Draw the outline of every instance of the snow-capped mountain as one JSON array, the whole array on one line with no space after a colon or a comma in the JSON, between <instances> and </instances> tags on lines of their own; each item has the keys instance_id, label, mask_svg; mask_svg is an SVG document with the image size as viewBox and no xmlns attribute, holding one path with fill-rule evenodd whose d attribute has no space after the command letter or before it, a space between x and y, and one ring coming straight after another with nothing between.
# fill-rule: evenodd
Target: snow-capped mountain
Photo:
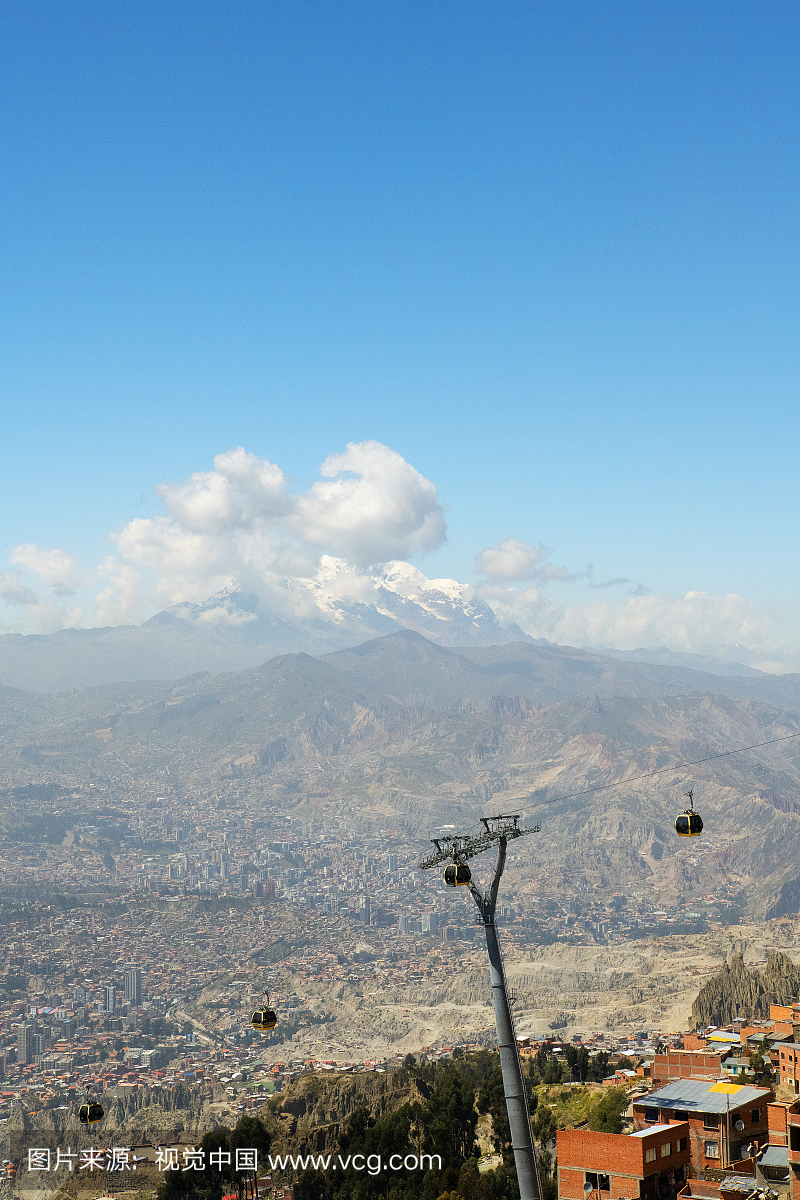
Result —
<instances>
[{"instance_id":1,"label":"snow-capped mountain","mask_svg":"<svg viewBox=\"0 0 800 1200\"><path fill-rule=\"evenodd\" d=\"M394 561L372 575L356 575L340 559L324 558L314 577L281 577L257 594L232 585L202 602L179 604L157 614L142 625L60 631L51 635L7 635L0 637L0 684L39 692L128 680L175 678L199 671L240 670L284 653L325 654L401 629L412 630L443 646L479 646L531 640L517 625L502 626L488 605L472 596L470 587L449 579L430 580L408 563Z\"/></svg>"},{"instance_id":2,"label":"snow-capped mountain","mask_svg":"<svg viewBox=\"0 0 800 1200\"><path fill-rule=\"evenodd\" d=\"M250 641L256 630L245 626L261 626L265 620L276 635L281 627L288 638L305 637L330 643L330 648L338 648L361 638L389 633L400 627L413 630L440 644L450 646L485 645L530 639L517 625L503 626L487 604L471 596L472 588L451 579L429 579L409 563L394 561L372 575L355 575L345 562L325 556L314 577L281 578L280 586L261 596L230 586L202 603L177 605L152 620L158 623L166 615L194 625L239 627Z\"/></svg>"}]
</instances>

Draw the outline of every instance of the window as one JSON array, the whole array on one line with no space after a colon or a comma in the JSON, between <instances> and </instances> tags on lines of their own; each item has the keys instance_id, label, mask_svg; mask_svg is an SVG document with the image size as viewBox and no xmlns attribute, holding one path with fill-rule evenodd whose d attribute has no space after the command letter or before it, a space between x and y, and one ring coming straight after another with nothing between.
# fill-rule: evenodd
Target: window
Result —
<instances>
[{"instance_id":1,"label":"window","mask_svg":"<svg viewBox=\"0 0 800 1200\"><path fill-rule=\"evenodd\" d=\"M648 1147L645 1151L645 1162L651 1162L656 1160L657 1156L657 1152L656 1147Z\"/></svg>"},{"instance_id":2,"label":"window","mask_svg":"<svg viewBox=\"0 0 800 1200\"><path fill-rule=\"evenodd\" d=\"M681 1152L686 1150L688 1145L688 1138L685 1137L678 1140L677 1145L677 1151Z\"/></svg>"},{"instance_id":3,"label":"window","mask_svg":"<svg viewBox=\"0 0 800 1200\"><path fill-rule=\"evenodd\" d=\"M644 1118L647 1123L657 1123L659 1119L659 1112L658 1108L651 1108L649 1107L644 1109Z\"/></svg>"},{"instance_id":4,"label":"window","mask_svg":"<svg viewBox=\"0 0 800 1200\"><path fill-rule=\"evenodd\" d=\"M600 1192L610 1192L610 1178L608 1174L587 1172L585 1174L585 1182L594 1190Z\"/></svg>"},{"instance_id":5,"label":"window","mask_svg":"<svg viewBox=\"0 0 800 1200\"><path fill-rule=\"evenodd\" d=\"M689 1115L688 1111L678 1110L674 1110L673 1116L675 1121L689 1121Z\"/></svg>"},{"instance_id":6,"label":"window","mask_svg":"<svg viewBox=\"0 0 800 1200\"><path fill-rule=\"evenodd\" d=\"M719 1144L715 1141L710 1141L706 1140L704 1144L704 1149L705 1157L719 1159Z\"/></svg>"},{"instance_id":7,"label":"window","mask_svg":"<svg viewBox=\"0 0 800 1200\"><path fill-rule=\"evenodd\" d=\"M751 1110L751 1119L752 1123L758 1123L760 1120L760 1110Z\"/></svg>"},{"instance_id":8,"label":"window","mask_svg":"<svg viewBox=\"0 0 800 1200\"><path fill-rule=\"evenodd\" d=\"M704 1129L717 1129L719 1126L719 1115L712 1113L703 1113L704 1120L703 1125Z\"/></svg>"},{"instance_id":9,"label":"window","mask_svg":"<svg viewBox=\"0 0 800 1200\"><path fill-rule=\"evenodd\" d=\"M671 1142L666 1142L661 1145L661 1158L670 1156L671 1152Z\"/></svg>"}]
</instances>

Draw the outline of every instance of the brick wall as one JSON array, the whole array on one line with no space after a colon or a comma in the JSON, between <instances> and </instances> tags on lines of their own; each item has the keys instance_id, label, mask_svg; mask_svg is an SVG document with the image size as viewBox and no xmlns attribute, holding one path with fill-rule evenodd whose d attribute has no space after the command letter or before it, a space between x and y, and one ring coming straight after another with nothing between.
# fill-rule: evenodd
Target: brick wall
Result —
<instances>
[{"instance_id":1,"label":"brick wall","mask_svg":"<svg viewBox=\"0 0 800 1200\"><path fill-rule=\"evenodd\" d=\"M690 1159L693 1171L698 1173L710 1168L721 1166L726 1155L727 1131L727 1117L725 1113L719 1114L717 1127L705 1129L705 1113L690 1111L688 1117ZM765 1092L764 1097L736 1110L731 1104L730 1115L731 1143L755 1141L760 1145L768 1139L768 1102L773 1099L772 1093ZM646 1129L649 1125L644 1119L644 1107L648 1106L646 1098L634 1106L634 1129ZM661 1108L659 1112L659 1122L674 1121L674 1110ZM706 1155L706 1142L717 1142L718 1157ZM741 1116L745 1126L744 1131L739 1132L734 1129L736 1118ZM752 1111L759 1111L759 1120L752 1121Z\"/></svg>"},{"instance_id":2,"label":"brick wall","mask_svg":"<svg viewBox=\"0 0 800 1200\"><path fill-rule=\"evenodd\" d=\"M708 1050L702 1051L684 1050L669 1050L664 1054L655 1054L651 1074L652 1080L655 1087L663 1086L668 1082L681 1079L687 1079L693 1076L715 1078L719 1075L721 1068L721 1052Z\"/></svg>"},{"instance_id":3,"label":"brick wall","mask_svg":"<svg viewBox=\"0 0 800 1200\"><path fill-rule=\"evenodd\" d=\"M689 1158L688 1147L680 1152L677 1148L679 1138L687 1138L688 1127L687 1123L677 1123L666 1129L656 1131L643 1137L581 1130L559 1131L557 1135L557 1153L560 1197L564 1200L584 1200L585 1172L609 1174L609 1192L602 1191L599 1200L620 1200L624 1197L639 1197L641 1181L645 1186L641 1190L642 1195L651 1194L647 1184L652 1176L687 1165ZM655 1155L648 1161L648 1150L655 1150ZM665 1155L661 1149L669 1144L669 1153ZM596 1193L591 1200L598 1200Z\"/></svg>"}]
</instances>

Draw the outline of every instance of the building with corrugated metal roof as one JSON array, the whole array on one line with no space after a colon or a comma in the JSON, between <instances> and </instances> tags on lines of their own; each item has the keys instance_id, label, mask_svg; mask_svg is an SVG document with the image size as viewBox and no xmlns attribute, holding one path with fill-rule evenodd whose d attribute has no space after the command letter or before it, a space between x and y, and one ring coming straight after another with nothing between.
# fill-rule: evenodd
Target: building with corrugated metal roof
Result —
<instances>
[{"instance_id":1,"label":"building with corrugated metal roof","mask_svg":"<svg viewBox=\"0 0 800 1200\"><path fill-rule=\"evenodd\" d=\"M633 1105L634 1129L645 1129L658 1123L685 1121L689 1124L690 1165L699 1173L716 1168L724 1167L748 1157L768 1141L768 1104L774 1098L771 1090L724 1081L678 1080L635 1101Z\"/></svg>"}]
</instances>

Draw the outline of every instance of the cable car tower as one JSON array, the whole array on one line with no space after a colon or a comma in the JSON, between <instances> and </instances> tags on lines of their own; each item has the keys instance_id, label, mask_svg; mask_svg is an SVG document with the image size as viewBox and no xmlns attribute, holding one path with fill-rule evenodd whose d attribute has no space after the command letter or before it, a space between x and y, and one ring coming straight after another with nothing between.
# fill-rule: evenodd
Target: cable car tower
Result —
<instances>
[{"instance_id":1,"label":"cable car tower","mask_svg":"<svg viewBox=\"0 0 800 1200\"><path fill-rule=\"evenodd\" d=\"M445 882L450 886L468 886L478 908L485 930L490 967L490 977L502 1076L521 1200L541 1200L541 1192L531 1134L531 1125L516 1039L510 1011L504 971L495 922L495 910L500 879L504 868L508 841L541 830L538 824L525 829L519 827L520 814L501 814L494 817L480 818L485 830L475 837L456 835L432 839L436 850L420 862L420 869L429 869L449 861L451 865L445 869ZM498 845L498 855L491 884L482 892L472 879L467 860L489 849Z\"/></svg>"}]
</instances>

